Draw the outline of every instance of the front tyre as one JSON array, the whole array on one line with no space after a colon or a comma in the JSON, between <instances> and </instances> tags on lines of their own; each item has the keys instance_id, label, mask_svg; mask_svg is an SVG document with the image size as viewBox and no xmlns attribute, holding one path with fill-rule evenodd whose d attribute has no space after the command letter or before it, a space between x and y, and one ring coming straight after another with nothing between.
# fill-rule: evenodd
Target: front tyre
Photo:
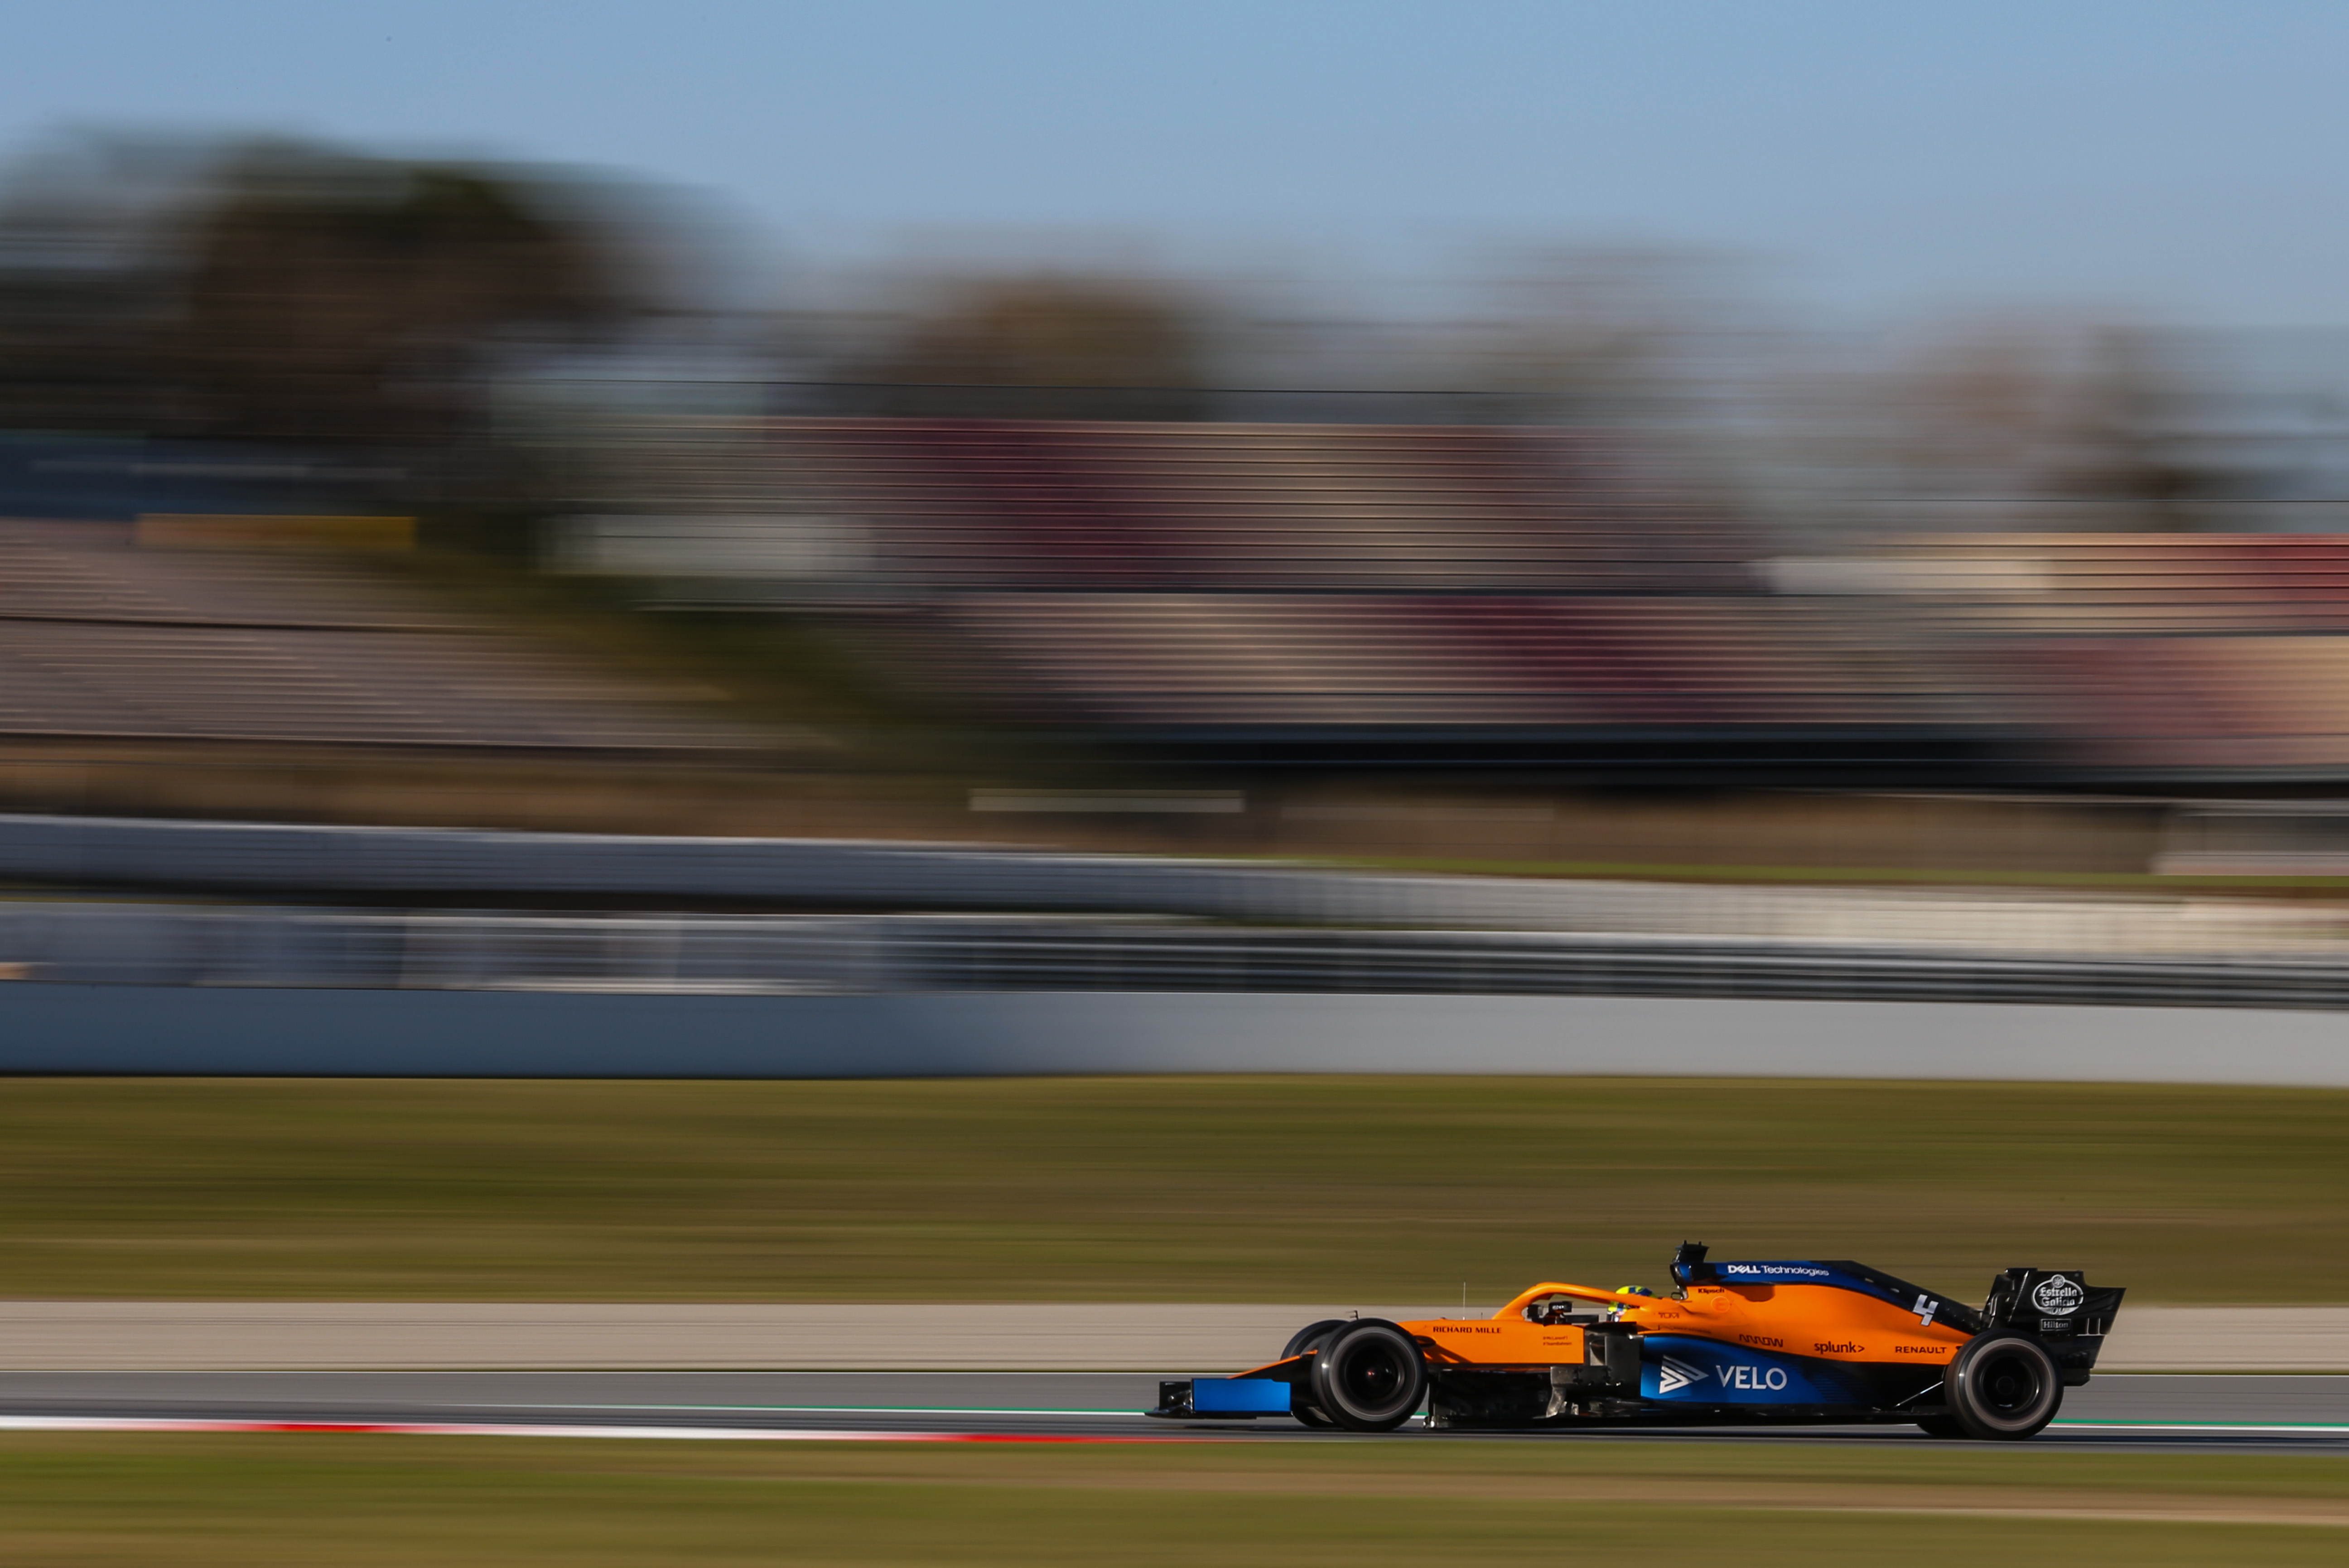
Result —
<instances>
[{"instance_id":1,"label":"front tyre","mask_svg":"<svg viewBox=\"0 0 2349 1568\"><path fill-rule=\"evenodd\" d=\"M1282 1351L1281 1359L1286 1360L1309 1350L1319 1350L1335 1331L1349 1326L1349 1320L1329 1319L1309 1324L1292 1335ZM1291 1415L1309 1428L1327 1429L1334 1425L1330 1418L1310 1402L1310 1383L1293 1388Z\"/></svg>"},{"instance_id":2,"label":"front tyre","mask_svg":"<svg viewBox=\"0 0 2349 1568\"><path fill-rule=\"evenodd\" d=\"M2063 1386L2060 1373L2051 1355L2037 1340L2013 1334L1992 1334L1975 1339L1960 1351L1945 1370L1944 1382L1950 1411L1967 1436L1992 1440L2022 1440L2035 1435L2052 1420L2060 1407Z\"/></svg>"},{"instance_id":3,"label":"front tyre","mask_svg":"<svg viewBox=\"0 0 2349 1568\"><path fill-rule=\"evenodd\" d=\"M1320 1345L1311 1370L1311 1404L1338 1426L1359 1431L1387 1431L1398 1427L1418 1409L1426 1393L1426 1370L1421 1352L1409 1334L1397 1325L1382 1320L1368 1319L1344 1325Z\"/></svg>"}]
</instances>

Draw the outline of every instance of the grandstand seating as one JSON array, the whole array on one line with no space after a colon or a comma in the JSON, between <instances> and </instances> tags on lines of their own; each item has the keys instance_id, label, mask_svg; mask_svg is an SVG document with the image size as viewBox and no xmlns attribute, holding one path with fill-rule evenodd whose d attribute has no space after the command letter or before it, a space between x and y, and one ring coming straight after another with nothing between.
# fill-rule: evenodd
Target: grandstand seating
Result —
<instances>
[{"instance_id":1,"label":"grandstand seating","mask_svg":"<svg viewBox=\"0 0 2349 1568\"><path fill-rule=\"evenodd\" d=\"M2309 778L2349 774L2349 538L2271 535L2004 535L1920 538L1859 574L1872 592L1786 592L1801 575L1771 576L1763 540L1648 478L1631 448L1591 434L1526 429L793 420L776 427L814 506L868 530L879 597L916 613L927 681L985 710L1026 720L1202 737L1410 732L1423 759L1431 733L1461 763L1495 757L1495 736L1559 760L1667 749L1684 762L1770 749L1868 758L1909 753L1928 771L1992 751L2032 776Z\"/></svg>"},{"instance_id":2,"label":"grandstand seating","mask_svg":"<svg viewBox=\"0 0 2349 1568\"><path fill-rule=\"evenodd\" d=\"M2047 761L2066 776L2172 782L2324 782L2349 777L2349 538L2329 535L2111 534L1945 536L1917 541L1898 559L1950 570L1910 571L1906 613L1938 629L1961 654L1985 694L2031 734ZM2004 571L1968 570L1995 560Z\"/></svg>"},{"instance_id":3,"label":"grandstand seating","mask_svg":"<svg viewBox=\"0 0 2349 1568\"><path fill-rule=\"evenodd\" d=\"M889 579L905 590L1030 589L1251 591L1734 592L1752 587L1753 545L1737 527L1672 499L1639 474L1617 445L1562 431L1469 427L1061 424L894 420L792 420L778 425L818 508L855 517L874 531Z\"/></svg>"},{"instance_id":4,"label":"grandstand seating","mask_svg":"<svg viewBox=\"0 0 2349 1568\"><path fill-rule=\"evenodd\" d=\"M1376 763L1436 750L1468 766L1499 757L1568 763L1597 743L1637 754L1646 736L1666 736L1678 756L1702 758L1710 735L1740 747L1880 757L1887 746L1939 756L1983 717L1882 627L1859 634L1852 605L1806 605L1764 594L1753 564L1765 550L1744 527L1647 476L1630 446L1588 433L1535 429L792 420L777 426L812 508L864 527L876 565L867 585L916 625L926 681L986 711L1023 720L1158 732L1175 751L1254 760L1313 751L1315 732L1348 733L1343 760ZM1382 752L1378 732L1409 736Z\"/></svg>"},{"instance_id":5,"label":"grandstand seating","mask_svg":"<svg viewBox=\"0 0 2349 1568\"><path fill-rule=\"evenodd\" d=\"M1763 599L1465 596L1005 594L962 597L936 607L958 659L939 661L940 675L1039 718L1058 712L1105 723L1603 727L1821 726L1915 723L1937 694L1880 649L1854 647L1811 607Z\"/></svg>"},{"instance_id":6,"label":"grandstand seating","mask_svg":"<svg viewBox=\"0 0 2349 1568\"><path fill-rule=\"evenodd\" d=\"M749 733L674 707L523 640L470 625L333 562L272 556L155 554L131 548L127 531L110 524L0 524L0 735L615 752L733 748L750 743Z\"/></svg>"},{"instance_id":7,"label":"grandstand seating","mask_svg":"<svg viewBox=\"0 0 2349 1568\"><path fill-rule=\"evenodd\" d=\"M2338 535L2118 534L1947 535L1920 540L1895 557L1914 569L1915 597L1932 604L1938 618L1981 631L2010 631L2031 628L2064 633L2349 631L2349 538ZM2006 569L1993 573L1970 569L1993 563ZM1952 586L1937 590L1932 585L1941 576Z\"/></svg>"},{"instance_id":8,"label":"grandstand seating","mask_svg":"<svg viewBox=\"0 0 2349 1568\"><path fill-rule=\"evenodd\" d=\"M1772 564L1766 540L1657 479L1633 447L1590 433L1519 428L967 421L829 418L770 421L772 459L720 470L675 431L644 438L708 483L730 528L753 533L771 518L836 520L859 541L823 591L931 691L972 712L1145 740L1158 757L1462 765L1662 759L1689 775L1795 761L1825 779L1847 764L1930 780L2332 783L2349 778L2349 536L2023 534L1919 536L1859 561ZM140 552L118 523L0 524L0 733L605 751L737 747L747 734L439 609L347 563L312 556Z\"/></svg>"}]
</instances>

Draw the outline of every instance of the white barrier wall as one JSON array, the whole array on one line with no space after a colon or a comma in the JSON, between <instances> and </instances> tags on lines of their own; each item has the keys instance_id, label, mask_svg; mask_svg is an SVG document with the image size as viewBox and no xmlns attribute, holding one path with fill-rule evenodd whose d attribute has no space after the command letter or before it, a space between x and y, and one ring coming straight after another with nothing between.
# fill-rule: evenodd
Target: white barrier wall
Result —
<instances>
[{"instance_id":1,"label":"white barrier wall","mask_svg":"<svg viewBox=\"0 0 2349 1568\"><path fill-rule=\"evenodd\" d=\"M1421 1073L1804 1076L2235 1083L2349 1086L2349 1012L2318 1011L1681 997L1072 992L927 992L792 996L0 984L0 1073L107 1074L750 1077L1202 1073Z\"/></svg>"}]
</instances>

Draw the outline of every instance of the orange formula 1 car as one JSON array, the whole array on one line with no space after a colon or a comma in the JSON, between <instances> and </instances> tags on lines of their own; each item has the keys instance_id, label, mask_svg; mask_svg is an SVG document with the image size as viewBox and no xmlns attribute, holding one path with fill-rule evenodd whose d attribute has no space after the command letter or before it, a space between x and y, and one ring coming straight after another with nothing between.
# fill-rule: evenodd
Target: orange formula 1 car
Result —
<instances>
[{"instance_id":1,"label":"orange formula 1 car","mask_svg":"<svg viewBox=\"0 0 2349 1568\"><path fill-rule=\"evenodd\" d=\"M1156 1417L1212 1420L1289 1414L1308 1426L1388 1431L1425 1407L1430 1427L1467 1428L1911 1423L1936 1436L2020 1440L2039 1432L2057 1413L2064 1387L2086 1384L2125 1292L2089 1288L2080 1272L2013 1268L2000 1274L1979 1312L1854 1262L1707 1262L1705 1247L1687 1242L1675 1255L1669 1295L1546 1282L1525 1291L1488 1319L1328 1320L1301 1328L1277 1361L1234 1377L1163 1383Z\"/></svg>"}]
</instances>

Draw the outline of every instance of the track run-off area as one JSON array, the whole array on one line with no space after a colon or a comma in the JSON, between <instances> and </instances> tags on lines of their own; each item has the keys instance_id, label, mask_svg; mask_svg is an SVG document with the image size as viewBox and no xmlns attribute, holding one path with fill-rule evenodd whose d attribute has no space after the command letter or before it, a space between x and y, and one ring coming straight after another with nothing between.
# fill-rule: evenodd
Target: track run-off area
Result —
<instances>
[{"instance_id":1,"label":"track run-off area","mask_svg":"<svg viewBox=\"0 0 2349 1568\"><path fill-rule=\"evenodd\" d=\"M1599 1427L1515 1432L1430 1431L1416 1418L1396 1433L1374 1436L1310 1431L1286 1418L1171 1423L1141 1415L1155 1395L1157 1377L1131 1372L985 1373L796 1372L0 1372L0 1431L341 1431L449 1436L833 1441L1115 1443L1216 1440L1335 1442L1513 1440L1571 1442L1588 1437L1731 1443L1825 1443L1980 1448L1932 1438L1907 1426L1747 1428ZM2107 1375L2068 1393L2057 1421L2033 1442L2068 1449L2224 1452L2280 1451L2349 1455L2349 1375Z\"/></svg>"}]
</instances>

